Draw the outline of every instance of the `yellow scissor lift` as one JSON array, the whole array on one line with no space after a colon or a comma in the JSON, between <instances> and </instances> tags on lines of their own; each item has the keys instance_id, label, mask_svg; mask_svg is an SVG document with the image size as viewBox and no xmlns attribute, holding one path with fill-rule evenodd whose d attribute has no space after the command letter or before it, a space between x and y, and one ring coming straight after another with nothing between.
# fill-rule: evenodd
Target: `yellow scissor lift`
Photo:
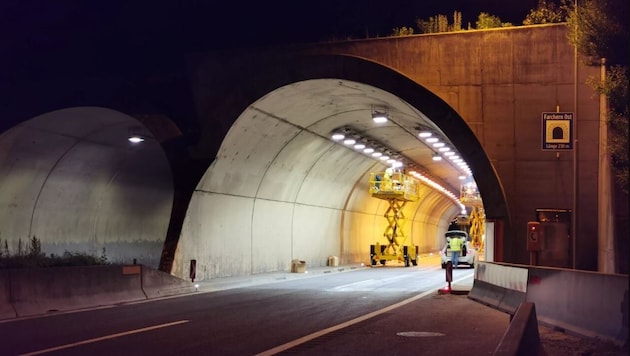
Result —
<instances>
[{"instance_id":1,"label":"yellow scissor lift","mask_svg":"<svg viewBox=\"0 0 630 356\"><path fill-rule=\"evenodd\" d=\"M460 200L465 206L470 208L471 212L468 218L469 224L470 225L469 234L473 247L481 254L485 249L483 237L485 234L485 222L486 218L482 200L479 192L475 183L468 183L461 186L460 195Z\"/></svg>"},{"instance_id":2,"label":"yellow scissor lift","mask_svg":"<svg viewBox=\"0 0 630 356\"><path fill-rule=\"evenodd\" d=\"M396 261L403 262L407 268L412 264L416 266L418 262L418 246L413 246L405 245L406 238L404 234L404 216L403 209L407 202L418 201L418 181L400 172L392 172L388 171L382 172L370 173L369 189L372 197L378 198L389 202L389 207L384 215L387 220L388 224L383 235L387 240L387 245L382 245L378 242L374 245L370 245L370 258L372 266L379 264L385 265L386 261Z\"/></svg>"}]
</instances>

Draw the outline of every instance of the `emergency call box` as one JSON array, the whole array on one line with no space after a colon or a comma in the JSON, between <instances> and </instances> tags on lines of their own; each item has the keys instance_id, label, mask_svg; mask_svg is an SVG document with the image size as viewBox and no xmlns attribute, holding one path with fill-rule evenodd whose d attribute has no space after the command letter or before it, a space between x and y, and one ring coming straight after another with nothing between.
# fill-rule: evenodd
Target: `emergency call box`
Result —
<instances>
[{"instance_id":1,"label":"emergency call box","mask_svg":"<svg viewBox=\"0 0 630 356\"><path fill-rule=\"evenodd\" d=\"M540 251L542 248L542 242L544 235L542 227L540 222L531 221L527 223L527 251Z\"/></svg>"}]
</instances>

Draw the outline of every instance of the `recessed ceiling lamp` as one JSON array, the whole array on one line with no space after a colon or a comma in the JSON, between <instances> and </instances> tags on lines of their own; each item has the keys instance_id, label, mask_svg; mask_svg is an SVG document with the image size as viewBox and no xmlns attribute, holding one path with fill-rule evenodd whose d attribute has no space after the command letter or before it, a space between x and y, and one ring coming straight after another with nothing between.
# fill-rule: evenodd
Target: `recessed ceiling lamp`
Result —
<instances>
[{"instance_id":1,"label":"recessed ceiling lamp","mask_svg":"<svg viewBox=\"0 0 630 356\"><path fill-rule=\"evenodd\" d=\"M128 130L128 141L135 144L138 143L145 141L144 135L141 134L142 131L140 127L130 127Z\"/></svg>"},{"instance_id":2,"label":"recessed ceiling lamp","mask_svg":"<svg viewBox=\"0 0 630 356\"><path fill-rule=\"evenodd\" d=\"M128 137L128 141L132 143L139 143L144 141L145 139L140 136L136 135Z\"/></svg>"},{"instance_id":3,"label":"recessed ceiling lamp","mask_svg":"<svg viewBox=\"0 0 630 356\"><path fill-rule=\"evenodd\" d=\"M375 123L384 123L388 121L388 111L387 107L381 106L383 107L376 106L372 106L372 118Z\"/></svg>"},{"instance_id":4,"label":"recessed ceiling lamp","mask_svg":"<svg viewBox=\"0 0 630 356\"><path fill-rule=\"evenodd\" d=\"M337 132L336 132L331 135L333 136L331 136L334 141L339 141L345 138L345 135L341 133Z\"/></svg>"},{"instance_id":5,"label":"recessed ceiling lamp","mask_svg":"<svg viewBox=\"0 0 630 356\"><path fill-rule=\"evenodd\" d=\"M443 159L442 158L439 154L434 154L432 158L434 162L435 161L439 161Z\"/></svg>"}]
</instances>

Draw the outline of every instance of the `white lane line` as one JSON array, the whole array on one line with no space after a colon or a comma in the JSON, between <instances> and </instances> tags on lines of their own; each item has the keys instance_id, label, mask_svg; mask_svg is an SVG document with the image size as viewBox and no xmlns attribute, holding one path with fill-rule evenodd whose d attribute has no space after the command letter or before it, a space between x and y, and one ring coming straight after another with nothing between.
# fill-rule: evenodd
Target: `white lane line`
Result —
<instances>
[{"instance_id":1,"label":"white lane line","mask_svg":"<svg viewBox=\"0 0 630 356\"><path fill-rule=\"evenodd\" d=\"M434 293L436 291L428 291L397 303L376 311L364 315L340 324L324 329L270 349L257 354L254 356L270 356L289 349L309 341L327 334L350 326L357 323L364 321L381 314L388 312ZM469 278L469 276L452 281L453 284Z\"/></svg>"},{"instance_id":2,"label":"white lane line","mask_svg":"<svg viewBox=\"0 0 630 356\"><path fill-rule=\"evenodd\" d=\"M367 280L361 281L343 285L327 289L330 291L337 290L344 290L350 288L354 288L358 286L364 285L368 285L373 283L376 281L373 279L369 279Z\"/></svg>"},{"instance_id":3,"label":"white lane line","mask_svg":"<svg viewBox=\"0 0 630 356\"><path fill-rule=\"evenodd\" d=\"M115 334L105 336L81 341L73 343L50 348L32 352L23 354L19 356L24 356L37 355L46 353L70 348L86 344L93 343L97 342L129 335L172 326L189 322L189 320L182 320L138 329L137 329Z\"/></svg>"}]
</instances>

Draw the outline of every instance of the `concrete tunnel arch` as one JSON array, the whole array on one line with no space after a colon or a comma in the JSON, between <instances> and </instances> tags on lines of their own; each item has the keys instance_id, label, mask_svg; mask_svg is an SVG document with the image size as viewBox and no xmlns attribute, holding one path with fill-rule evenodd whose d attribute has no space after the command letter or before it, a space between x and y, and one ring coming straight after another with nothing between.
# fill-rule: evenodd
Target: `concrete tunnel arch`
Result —
<instances>
[{"instance_id":1,"label":"concrete tunnel arch","mask_svg":"<svg viewBox=\"0 0 630 356\"><path fill-rule=\"evenodd\" d=\"M28 252L29 240L37 236L44 254L62 256L66 253L83 253L98 257L105 257L109 262L130 264L134 262L157 268L164 241L173 200L172 177L167 157L152 132L132 116L108 108L83 106L55 110L33 117L0 134L0 240L12 255ZM131 128L146 139L141 145L133 145L126 141Z\"/></svg>"},{"instance_id":2,"label":"concrete tunnel arch","mask_svg":"<svg viewBox=\"0 0 630 356\"><path fill-rule=\"evenodd\" d=\"M349 56L272 56L243 66L243 62L200 58L195 64L194 84L200 87L222 87L221 102L215 102L219 97L203 97L203 89L199 90L203 104L202 132L196 155L216 157L199 182L192 196L180 235L171 273L186 279L190 259L197 261L197 279L253 274L287 269L294 258L302 259L315 266L325 265L329 255L340 255L343 262L367 262L369 245L377 240L385 225L382 214L386 208L382 202L369 196L367 186L367 174L378 169L379 163L335 144L326 137L334 127L356 121L352 115L342 115L323 106L306 108L295 103L306 100L313 90L334 91L345 85L359 93L353 105L341 111L362 111L367 102L387 96L389 102L397 100L429 117L455 144L472 169L483 197L487 217L504 221L509 229L509 217L502 189L496 174L478 141L463 119L440 98L398 72L366 59ZM446 230L448 223L460 211L437 192L424 188L425 197L412 207L410 242L419 245L424 252L439 249L438 233ZM207 76L209 68L219 63L226 70Z\"/></svg>"}]
</instances>

